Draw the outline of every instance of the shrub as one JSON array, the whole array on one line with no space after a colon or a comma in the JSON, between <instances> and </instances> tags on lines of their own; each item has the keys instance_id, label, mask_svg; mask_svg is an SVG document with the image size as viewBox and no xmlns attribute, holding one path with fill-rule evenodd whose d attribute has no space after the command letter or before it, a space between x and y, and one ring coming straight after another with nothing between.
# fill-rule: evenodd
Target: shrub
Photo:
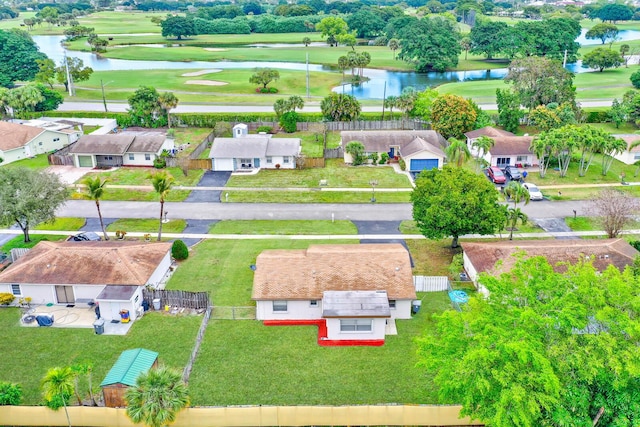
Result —
<instances>
[{"instance_id":1,"label":"shrub","mask_svg":"<svg viewBox=\"0 0 640 427\"><path fill-rule=\"evenodd\" d=\"M607 122L609 118L608 112L606 111L591 111L587 113L586 122L589 123L598 123Z\"/></svg>"},{"instance_id":2,"label":"shrub","mask_svg":"<svg viewBox=\"0 0 640 427\"><path fill-rule=\"evenodd\" d=\"M374 165L378 164L378 159L379 154L376 152L369 154L369 158L372 160L372 164Z\"/></svg>"},{"instance_id":3,"label":"shrub","mask_svg":"<svg viewBox=\"0 0 640 427\"><path fill-rule=\"evenodd\" d=\"M15 298L15 296L11 293L0 293L0 305L8 305L12 303Z\"/></svg>"},{"instance_id":4,"label":"shrub","mask_svg":"<svg viewBox=\"0 0 640 427\"><path fill-rule=\"evenodd\" d=\"M355 141L351 141L346 145L345 150L347 153L351 155L352 159L352 165L357 166L362 164L366 158L364 154L364 146L361 142Z\"/></svg>"},{"instance_id":5,"label":"shrub","mask_svg":"<svg viewBox=\"0 0 640 427\"><path fill-rule=\"evenodd\" d=\"M387 152L383 152L380 156L379 164L385 164L387 163L389 159L389 155Z\"/></svg>"},{"instance_id":6,"label":"shrub","mask_svg":"<svg viewBox=\"0 0 640 427\"><path fill-rule=\"evenodd\" d=\"M635 71L637 72L632 73L630 77L631 82L634 87L636 88L640 88L640 71Z\"/></svg>"},{"instance_id":7,"label":"shrub","mask_svg":"<svg viewBox=\"0 0 640 427\"><path fill-rule=\"evenodd\" d=\"M297 131L297 124L299 117L297 113L293 111L290 111L283 114L280 119L279 123L282 127L287 133L292 133Z\"/></svg>"},{"instance_id":8,"label":"shrub","mask_svg":"<svg viewBox=\"0 0 640 427\"><path fill-rule=\"evenodd\" d=\"M635 240L633 241L629 241L629 244L635 248L636 250L640 250L640 240Z\"/></svg>"},{"instance_id":9,"label":"shrub","mask_svg":"<svg viewBox=\"0 0 640 427\"><path fill-rule=\"evenodd\" d=\"M161 156L162 157L156 157L153 162L153 166L158 169L162 169L166 167L166 158Z\"/></svg>"},{"instance_id":10,"label":"shrub","mask_svg":"<svg viewBox=\"0 0 640 427\"><path fill-rule=\"evenodd\" d=\"M0 405L20 405L22 398L22 391L20 385L6 382L0 382Z\"/></svg>"},{"instance_id":11,"label":"shrub","mask_svg":"<svg viewBox=\"0 0 640 427\"><path fill-rule=\"evenodd\" d=\"M271 93L278 93L278 89L274 87L270 87L269 89L268 87L268 92Z\"/></svg>"},{"instance_id":12,"label":"shrub","mask_svg":"<svg viewBox=\"0 0 640 427\"><path fill-rule=\"evenodd\" d=\"M262 93L269 93L269 88L261 87L263 88L260 88L259 92Z\"/></svg>"},{"instance_id":13,"label":"shrub","mask_svg":"<svg viewBox=\"0 0 640 427\"><path fill-rule=\"evenodd\" d=\"M188 249L185 243L181 240L175 240L172 246L171 254L172 252L172 257L177 260L184 260L188 258L189 254Z\"/></svg>"},{"instance_id":14,"label":"shrub","mask_svg":"<svg viewBox=\"0 0 640 427\"><path fill-rule=\"evenodd\" d=\"M260 126L257 128L257 132L260 133L271 133L273 132L273 128L270 126L266 126Z\"/></svg>"},{"instance_id":15,"label":"shrub","mask_svg":"<svg viewBox=\"0 0 640 427\"><path fill-rule=\"evenodd\" d=\"M403 158L399 159L399 165L401 170L404 171L406 170L406 163Z\"/></svg>"}]
</instances>

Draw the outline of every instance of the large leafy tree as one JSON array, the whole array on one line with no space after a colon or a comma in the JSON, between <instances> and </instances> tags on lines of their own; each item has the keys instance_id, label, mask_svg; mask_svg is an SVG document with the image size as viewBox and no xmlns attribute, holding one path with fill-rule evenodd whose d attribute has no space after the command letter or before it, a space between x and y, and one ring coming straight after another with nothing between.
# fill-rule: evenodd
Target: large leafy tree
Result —
<instances>
[{"instance_id":1,"label":"large leafy tree","mask_svg":"<svg viewBox=\"0 0 640 427\"><path fill-rule=\"evenodd\" d=\"M503 49L502 39L497 35L506 30L509 26L504 22L493 21L487 20L483 20L471 29L470 35L471 43L470 51L475 54L482 54L486 55L487 59L491 59Z\"/></svg>"},{"instance_id":2,"label":"large leafy tree","mask_svg":"<svg viewBox=\"0 0 640 427\"><path fill-rule=\"evenodd\" d=\"M38 71L38 67L37 60L43 60L47 58L45 54L41 53L29 34L25 31L16 29L5 31L0 29L0 86L11 87L15 81L29 81L33 79Z\"/></svg>"},{"instance_id":3,"label":"large leafy tree","mask_svg":"<svg viewBox=\"0 0 640 427\"><path fill-rule=\"evenodd\" d=\"M431 104L431 122L433 129L440 133L446 138L459 138L472 129L477 117L475 109L470 105L468 101L458 95L445 94L437 97Z\"/></svg>"},{"instance_id":4,"label":"large leafy tree","mask_svg":"<svg viewBox=\"0 0 640 427\"><path fill-rule=\"evenodd\" d=\"M170 92L159 94L154 87L146 86L140 86L128 99L129 107L129 117L131 121L131 125L137 125L149 127L165 126L168 122L168 118L169 110L177 105L178 99Z\"/></svg>"},{"instance_id":5,"label":"large leafy tree","mask_svg":"<svg viewBox=\"0 0 640 427\"><path fill-rule=\"evenodd\" d=\"M581 34L581 28L579 22L573 19L567 18L554 18L542 20L525 20L518 22L514 28L520 35L523 40L519 52L523 56L538 56L561 61L566 57L568 62L575 62L577 58L578 50L581 46L574 40ZM504 38L506 45L512 41Z\"/></svg>"},{"instance_id":6,"label":"large leafy tree","mask_svg":"<svg viewBox=\"0 0 640 427\"><path fill-rule=\"evenodd\" d=\"M164 427L175 421L177 413L189 405L189 397L188 388L182 380L179 372L166 367L160 367L149 371L138 376L135 387L130 387L126 392L125 397L127 404L126 413L134 423L141 423L149 427Z\"/></svg>"},{"instance_id":7,"label":"large leafy tree","mask_svg":"<svg viewBox=\"0 0 640 427\"><path fill-rule=\"evenodd\" d=\"M573 74L563 68L560 61L539 57L527 57L512 61L508 68L508 73L505 78L505 82L512 84L514 93L518 95L521 104L530 109L534 108L539 105L544 105L554 102L559 104L565 102L575 103L575 88L573 84Z\"/></svg>"},{"instance_id":8,"label":"large leafy tree","mask_svg":"<svg viewBox=\"0 0 640 427\"><path fill-rule=\"evenodd\" d=\"M170 173L165 170L154 173L148 177L151 179L151 182L154 189L159 196L160 200L160 205L159 228L157 241L161 241L162 232L164 208L164 204L167 197L174 183L174 177Z\"/></svg>"},{"instance_id":9,"label":"large leafy tree","mask_svg":"<svg viewBox=\"0 0 640 427\"><path fill-rule=\"evenodd\" d=\"M66 189L57 175L22 167L10 168L0 168L0 220L0 224L7 226L16 222L24 234L24 242L30 242L29 230L31 226L43 222L55 220L55 211L66 201Z\"/></svg>"},{"instance_id":10,"label":"large leafy tree","mask_svg":"<svg viewBox=\"0 0 640 427\"><path fill-rule=\"evenodd\" d=\"M72 80L74 83L88 80L93 73L93 69L91 67L85 66L82 59L73 57L67 57L66 59L68 66L68 70ZM57 83L64 84L66 90L68 90L67 68L63 60L59 67L55 67Z\"/></svg>"},{"instance_id":11,"label":"large leafy tree","mask_svg":"<svg viewBox=\"0 0 640 427\"><path fill-rule=\"evenodd\" d=\"M193 19L187 17L175 16L168 16L160 23L161 27L161 33L163 37L175 36L180 41L184 35L186 37L197 34Z\"/></svg>"},{"instance_id":12,"label":"large leafy tree","mask_svg":"<svg viewBox=\"0 0 640 427\"><path fill-rule=\"evenodd\" d=\"M59 105L63 103L64 97L57 91L46 86L42 84L35 84L35 86L43 97L43 100L37 103L34 107L34 111L53 111L57 109Z\"/></svg>"},{"instance_id":13,"label":"large leafy tree","mask_svg":"<svg viewBox=\"0 0 640 427\"><path fill-rule=\"evenodd\" d=\"M524 112L520 108L520 99L518 95L509 89L496 89L496 98L498 110L498 124L502 126L506 130L513 133L517 131L520 123L520 119L524 116Z\"/></svg>"},{"instance_id":14,"label":"large leafy tree","mask_svg":"<svg viewBox=\"0 0 640 427\"><path fill-rule=\"evenodd\" d=\"M337 41L338 37L342 35L347 33L349 29L347 22L343 19L339 17L335 16L324 17L319 23L316 24L316 30L321 32L321 37L327 37L327 43L332 46L337 45Z\"/></svg>"},{"instance_id":15,"label":"large leafy tree","mask_svg":"<svg viewBox=\"0 0 640 427\"><path fill-rule=\"evenodd\" d=\"M39 89L37 85L31 84L27 84L27 85L16 87L8 91L6 98L8 106L10 106L14 115L20 115L21 113L35 111L37 105L45 101L45 97Z\"/></svg>"},{"instance_id":16,"label":"large leafy tree","mask_svg":"<svg viewBox=\"0 0 640 427\"><path fill-rule=\"evenodd\" d=\"M585 54L583 58L583 65L593 69L596 69L602 73L606 68L614 68L618 67L624 63L624 59L619 52L607 48L599 47Z\"/></svg>"},{"instance_id":17,"label":"large leafy tree","mask_svg":"<svg viewBox=\"0 0 640 427\"><path fill-rule=\"evenodd\" d=\"M614 42L617 36L618 36L619 30L617 26L613 24L609 23L601 23L595 25L585 33L585 39L599 39L603 45L609 41Z\"/></svg>"},{"instance_id":18,"label":"large leafy tree","mask_svg":"<svg viewBox=\"0 0 640 427\"><path fill-rule=\"evenodd\" d=\"M496 277L480 275L480 281L491 294L487 297L480 295L473 296L461 312L450 310L435 316L435 326L418 343L421 365L432 375L439 390L440 403L462 403L461 414L495 427L530 426L592 426L597 413L603 412L598 426L634 426L640 421L639 391L640 387L640 347L636 344L640 338L640 281L629 269L622 273L613 266L600 273L587 261L565 267L567 273L557 273L543 256L519 260L510 272Z\"/></svg>"},{"instance_id":19,"label":"large leafy tree","mask_svg":"<svg viewBox=\"0 0 640 427\"><path fill-rule=\"evenodd\" d=\"M71 423L67 407L69 400L75 391L75 381L76 373L69 367L60 368L56 367L48 370L45 376L42 380L42 385L43 395L46 405L50 408L56 410L63 406L69 427L71 427Z\"/></svg>"},{"instance_id":20,"label":"large leafy tree","mask_svg":"<svg viewBox=\"0 0 640 427\"><path fill-rule=\"evenodd\" d=\"M262 84L263 88L267 88L267 85L273 81L278 80L280 76L279 72L280 71L268 68L257 70L250 78L248 82L255 84Z\"/></svg>"},{"instance_id":21,"label":"large leafy tree","mask_svg":"<svg viewBox=\"0 0 640 427\"><path fill-rule=\"evenodd\" d=\"M366 6L361 8L350 16L347 21L348 27L356 32L357 37L374 37L379 35L387 24L376 10Z\"/></svg>"},{"instance_id":22,"label":"large leafy tree","mask_svg":"<svg viewBox=\"0 0 640 427\"><path fill-rule=\"evenodd\" d=\"M601 191L589 202L588 207L589 212L595 216L602 226L609 238L617 238L625 226L633 222L635 217L634 216L640 209L640 203L637 198L625 192L610 188Z\"/></svg>"},{"instance_id":23,"label":"large leafy tree","mask_svg":"<svg viewBox=\"0 0 640 427\"><path fill-rule=\"evenodd\" d=\"M598 17L603 21L609 21L614 24L618 21L623 20L629 20L633 17L633 13L629 6L624 4L610 3L612 4L607 4L601 7L598 12Z\"/></svg>"},{"instance_id":24,"label":"large leafy tree","mask_svg":"<svg viewBox=\"0 0 640 427\"><path fill-rule=\"evenodd\" d=\"M352 121L357 119L361 111L361 105L355 97L347 94L333 93L323 99L321 103L321 110L324 117L329 120L338 121Z\"/></svg>"},{"instance_id":25,"label":"large leafy tree","mask_svg":"<svg viewBox=\"0 0 640 427\"><path fill-rule=\"evenodd\" d=\"M452 248L458 247L458 236L471 233L486 235L495 233L504 223L506 208L498 203L499 194L494 187L485 177L462 168L446 165L442 170L435 169L421 173L416 181L416 186L411 196L413 207L413 217L422 234L431 239L439 239L452 236Z\"/></svg>"},{"instance_id":26,"label":"large leafy tree","mask_svg":"<svg viewBox=\"0 0 640 427\"><path fill-rule=\"evenodd\" d=\"M424 18L408 25L401 30L399 35L401 47L399 58L414 65L416 70L420 72L431 71L442 71L457 66L461 48L459 42L460 37L454 23L444 18L438 16Z\"/></svg>"},{"instance_id":27,"label":"large leafy tree","mask_svg":"<svg viewBox=\"0 0 640 427\"><path fill-rule=\"evenodd\" d=\"M92 175L94 176L89 176L83 179L81 183L85 185L86 192L85 193L86 198L96 201L95 202L98 214L102 232L103 232L104 240L109 240L104 223L100 207L100 201L103 197L106 185L108 181L107 179L102 179L97 175Z\"/></svg>"}]
</instances>

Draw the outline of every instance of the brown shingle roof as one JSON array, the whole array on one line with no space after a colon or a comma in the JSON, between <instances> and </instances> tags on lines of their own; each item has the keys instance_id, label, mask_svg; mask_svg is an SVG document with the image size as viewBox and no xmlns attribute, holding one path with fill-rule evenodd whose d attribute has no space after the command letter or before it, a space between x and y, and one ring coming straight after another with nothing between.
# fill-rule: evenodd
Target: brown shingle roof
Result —
<instances>
[{"instance_id":1,"label":"brown shingle roof","mask_svg":"<svg viewBox=\"0 0 640 427\"><path fill-rule=\"evenodd\" d=\"M529 148L531 145L533 138L532 136L511 136L507 137L494 137L494 146L489 151L492 156L505 155L520 155L533 154Z\"/></svg>"},{"instance_id":2,"label":"brown shingle roof","mask_svg":"<svg viewBox=\"0 0 640 427\"><path fill-rule=\"evenodd\" d=\"M136 134L132 144L128 147L127 152L132 153L157 153L165 142L166 138L164 134L154 133Z\"/></svg>"},{"instance_id":3,"label":"brown shingle roof","mask_svg":"<svg viewBox=\"0 0 640 427\"><path fill-rule=\"evenodd\" d=\"M24 125L0 121L0 150L5 151L12 150L24 146L46 130L40 128Z\"/></svg>"},{"instance_id":4,"label":"brown shingle roof","mask_svg":"<svg viewBox=\"0 0 640 427\"><path fill-rule=\"evenodd\" d=\"M82 135L79 139L70 149L70 153L87 154L122 155L125 153L134 140L135 136L131 134L108 134L106 135Z\"/></svg>"},{"instance_id":5,"label":"brown shingle roof","mask_svg":"<svg viewBox=\"0 0 640 427\"><path fill-rule=\"evenodd\" d=\"M416 295L413 280L409 255L406 249L401 244L354 244L336 245L311 245L307 250L265 250L257 258L254 279L252 300L275 300L279 299L296 300L321 300L324 291L374 290L386 290L390 299L414 299Z\"/></svg>"},{"instance_id":6,"label":"brown shingle roof","mask_svg":"<svg viewBox=\"0 0 640 427\"><path fill-rule=\"evenodd\" d=\"M145 285L171 247L170 243L152 243L107 241L89 242L54 242L42 241L16 262L0 274L0 283L49 284L130 285Z\"/></svg>"},{"instance_id":7,"label":"brown shingle roof","mask_svg":"<svg viewBox=\"0 0 640 427\"><path fill-rule=\"evenodd\" d=\"M484 136L491 137L491 138L507 136L516 136L513 133L500 129L495 128L490 126L486 126L486 127L468 132L464 134L467 138L471 139L475 139Z\"/></svg>"},{"instance_id":8,"label":"brown shingle roof","mask_svg":"<svg viewBox=\"0 0 640 427\"><path fill-rule=\"evenodd\" d=\"M633 261L638 252L623 239L582 239L578 240L546 240L524 241L505 241L486 243L463 243L462 246L465 254L469 259L478 273L485 272L492 274L499 274L510 270L518 259L513 254L523 251L529 256L545 256L556 271L565 271L566 267L557 265L563 262L576 263L583 256L589 256L597 269L601 271L611 264L622 270ZM498 261L502 262L497 266L495 265Z\"/></svg>"},{"instance_id":9,"label":"brown shingle roof","mask_svg":"<svg viewBox=\"0 0 640 427\"><path fill-rule=\"evenodd\" d=\"M445 148L447 144L446 140L438 133L432 130L410 130L406 131L345 131L341 132L342 147L346 147L349 142L358 141L363 144L366 152L387 152L391 146L399 146L401 152L404 147L408 145L417 138L421 138L426 142L435 147Z\"/></svg>"}]
</instances>

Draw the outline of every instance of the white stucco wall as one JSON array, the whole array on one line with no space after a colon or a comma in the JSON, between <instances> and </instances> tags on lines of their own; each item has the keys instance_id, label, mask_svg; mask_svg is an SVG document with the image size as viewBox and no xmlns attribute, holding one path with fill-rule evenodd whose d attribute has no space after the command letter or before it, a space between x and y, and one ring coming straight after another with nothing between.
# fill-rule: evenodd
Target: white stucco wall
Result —
<instances>
[{"instance_id":1,"label":"white stucco wall","mask_svg":"<svg viewBox=\"0 0 640 427\"><path fill-rule=\"evenodd\" d=\"M640 153L638 152L633 152L625 151L622 153L614 155L614 158L628 165L633 164L637 161L640 160ZM636 155L639 155L638 159L635 158Z\"/></svg>"},{"instance_id":2,"label":"white stucco wall","mask_svg":"<svg viewBox=\"0 0 640 427\"><path fill-rule=\"evenodd\" d=\"M463 266L469 278L474 284L477 290L484 295L488 296L489 294L488 290L482 284L478 282L478 278L479 274L471 262L466 253L463 252Z\"/></svg>"},{"instance_id":3,"label":"white stucco wall","mask_svg":"<svg viewBox=\"0 0 640 427\"><path fill-rule=\"evenodd\" d=\"M24 159L29 157L25 151L25 147L20 147L15 149L11 150L4 151L0 150L0 156L4 159L2 164L4 165L19 160Z\"/></svg>"},{"instance_id":4,"label":"white stucco wall","mask_svg":"<svg viewBox=\"0 0 640 427\"><path fill-rule=\"evenodd\" d=\"M422 151L417 153L411 154L413 155L403 157L406 163L407 169L410 167L411 159L438 159L438 168L441 169L444 163L444 157L428 151Z\"/></svg>"},{"instance_id":5,"label":"white stucco wall","mask_svg":"<svg viewBox=\"0 0 640 427\"><path fill-rule=\"evenodd\" d=\"M146 284L156 288L157 286L166 274L169 269L171 265L171 255L169 250L165 256L159 264L155 271L152 274Z\"/></svg>"},{"instance_id":6,"label":"white stucco wall","mask_svg":"<svg viewBox=\"0 0 640 427\"><path fill-rule=\"evenodd\" d=\"M273 312L273 308L272 301L256 301L256 320L291 320L314 319L318 319L322 318L322 304L319 299L316 307L310 306L310 300L287 300L287 312Z\"/></svg>"},{"instance_id":7,"label":"white stucco wall","mask_svg":"<svg viewBox=\"0 0 640 427\"><path fill-rule=\"evenodd\" d=\"M412 300L396 300L396 309L391 308L390 311L391 317L395 319L411 319L411 306Z\"/></svg>"},{"instance_id":8,"label":"white stucco wall","mask_svg":"<svg viewBox=\"0 0 640 427\"><path fill-rule=\"evenodd\" d=\"M280 164L280 169L295 169L295 156L289 156L289 163L284 163L283 156L271 156L273 162L268 163L266 157L260 159L260 167L267 169L276 169L276 164Z\"/></svg>"},{"instance_id":9,"label":"white stucco wall","mask_svg":"<svg viewBox=\"0 0 640 427\"><path fill-rule=\"evenodd\" d=\"M340 332L340 321L345 319L331 318L326 319L327 331L327 338L330 340L384 340L385 336L385 332L386 318L372 318L372 331L368 332Z\"/></svg>"},{"instance_id":10,"label":"white stucco wall","mask_svg":"<svg viewBox=\"0 0 640 427\"><path fill-rule=\"evenodd\" d=\"M216 158L212 159L212 169L215 171L233 171L234 169L233 159L229 158Z\"/></svg>"},{"instance_id":11,"label":"white stucco wall","mask_svg":"<svg viewBox=\"0 0 640 427\"><path fill-rule=\"evenodd\" d=\"M123 156L123 166L153 166L154 159L157 157L156 154L150 153L125 153ZM145 154L149 154L149 160L145 160ZM130 158L130 154L134 157L132 161Z\"/></svg>"},{"instance_id":12,"label":"white stucco wall","mask_svg":"<svg viewBox=\"0 0 640 427\"><path fill-rule=\"evenodd\" d=\"M55 285L25 284L20 284L21 296L16 296L16 299L23 297L32 297L32 304L44 304L51 303L58 304L58 302L55 290ZM83 299L95 299L104 288L106 285L72 285L74 300ZM12 293L11 284L0 284L0 292Z\"/></svg>"},{"instance_id":13,"label":"white stucco wall","mask_svg":"<svg viewBox=\"0 0 640 427\"><path fill-rule=\"evenodd\" d=\"M532 154L526 155L526 161L517 161L518 157L524 156L524 154L519 156L515 155L510 156L506 155L490 155L490 166L497 166L497 158L509 158L510 160L509 164L513 166L518 163L527 164L531 165L538 164L538 160L536 156ZM502 164L501 167L505 167Z\"/></svg>"},{"instance_id":14,"label":"white stucco wall","mask_svg":"<svg viewBox=\"0 0 640 427\"><path fill-rule=\"evenodd\" d=\"M142 287L138 287L132 298L128 301L97 300L100 308L101 317L108 321L113 320L121 320L120 310L129 310L130 321L133 321L137 319L137 311L140 306L141 308L142 300Z\"/></svg>"}]
</instances>

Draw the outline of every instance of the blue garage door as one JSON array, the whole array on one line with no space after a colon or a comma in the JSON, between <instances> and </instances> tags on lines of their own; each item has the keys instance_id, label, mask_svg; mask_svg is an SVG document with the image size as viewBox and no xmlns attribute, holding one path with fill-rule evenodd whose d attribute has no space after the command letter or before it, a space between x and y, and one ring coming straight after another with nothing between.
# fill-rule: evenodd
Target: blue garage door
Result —
<instances>
[{"instance_id":1,"label":"blue garage door","mask_svg":"<svg viewBox=\"0 0 640 427\"><path fill-rule=\"evenodd\" d=\"M438 168L438 159L412 159L410 163L410 171L415 171L430 170L434 168Z\"/></svg>"}]
</instances>

